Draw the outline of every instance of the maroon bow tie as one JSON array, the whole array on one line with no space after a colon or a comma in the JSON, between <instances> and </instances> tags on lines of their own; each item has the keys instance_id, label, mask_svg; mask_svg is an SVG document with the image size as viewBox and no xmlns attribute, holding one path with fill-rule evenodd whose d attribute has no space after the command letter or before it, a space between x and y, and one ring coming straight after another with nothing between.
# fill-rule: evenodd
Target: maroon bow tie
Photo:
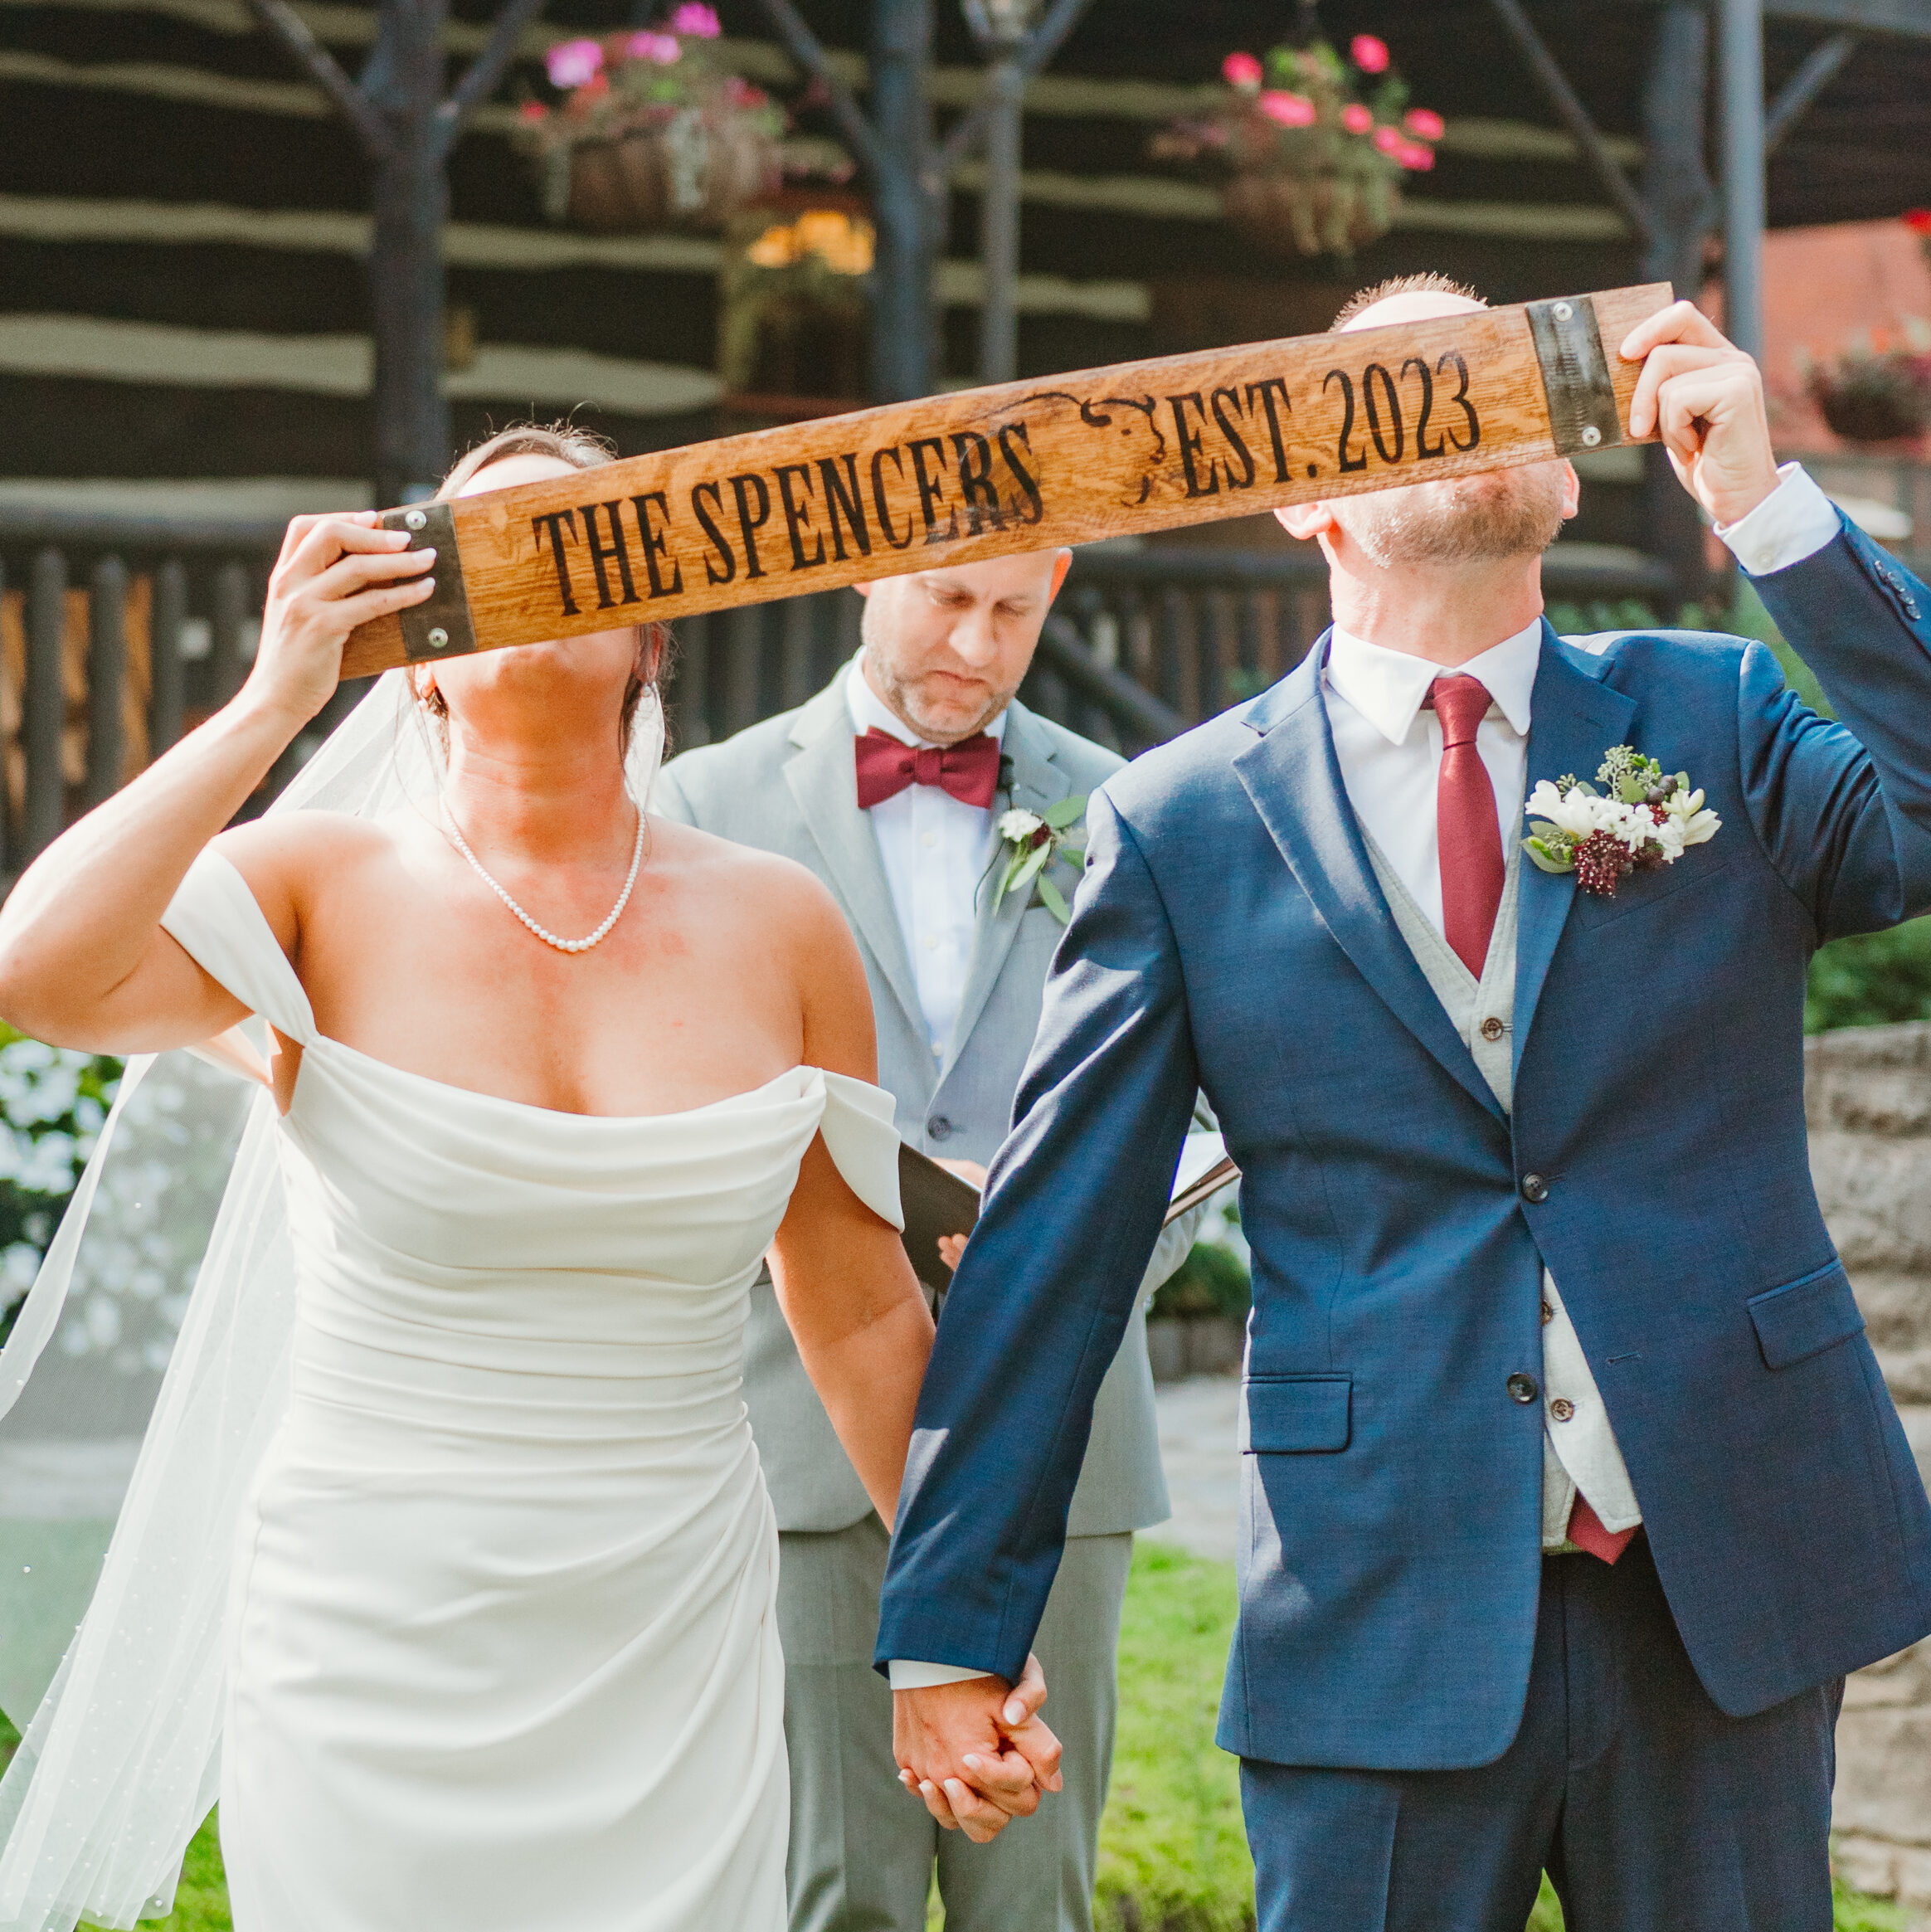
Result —
<instances>
[{"instance_id":1,"label":"maroon bow tie","mask_svg":"<svg viewBox=\"0 0 1931 1932\"><path fill-rule=\"evenodd\" d=\"M945 747L914 747L875 728L854 740L858 804L866 810L914 785L937 786L961 802L983 809L991 806L997 790L1000 756L1000 742L985 732Z\"/></svg>"}]
</instances>

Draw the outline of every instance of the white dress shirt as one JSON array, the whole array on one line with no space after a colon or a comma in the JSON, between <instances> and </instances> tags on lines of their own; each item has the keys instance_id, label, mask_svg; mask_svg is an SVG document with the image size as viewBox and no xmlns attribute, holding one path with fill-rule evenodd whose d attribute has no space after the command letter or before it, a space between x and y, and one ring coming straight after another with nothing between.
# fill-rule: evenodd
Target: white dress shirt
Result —
<instances>
[{"instance_id":1,"label":"white dress shirt","mask_svg":"<svg viewBox=\"0 0 1931 1932\"><path fill-rule=\"evenodd\" d=\"M975 937L979 892L988 859L994 811L961 802L939 786L913 784L868 810L935 1061L943 1061L961 1005ZM847 677L847 703L858 735L876 728L908 746L928 745L892 713L864 678L862 653ZM985 729L996 742L1003 742L1007 715L1003 711Z\"/></svg>"},{"instance_id":2,"label":"white dress shirt","mask_svg":"<svg viewBox=\"0 0 1931 1932\"><path fill-rule=\"evenodd\" d=\"M1420 704L1444 666L1355 637L1335 626L1324 676L1330 728L1345 788L1358 818L1427 917L1445 937L1435 801L1442 739L1437 715ZM1578 1487L1611 1531L1633 1526L1642 1516L1586 1357L1552 1278L1544 1272L1544 1460L1542 1540L1545 1550L1564 1547L1565 1526ZM1476 746L1493 786L1503 850L1522 835L1527 746L1542 622L1539 619L1457 668L1486 684L1494 701L1477 731ZM1778 489L1744 517L1716 532L1750 575L1766 575L1801 561L1830 543L1840 528L1836 510L1798 464L1782 466ZM895 1691L986 1675L967 1667L894 1660L888 1667ZM853 689L883 710L854 668ZM1559 1403L1570 1412L1554 1427L1549 1419Z\"/></svg>"}]
</instances>

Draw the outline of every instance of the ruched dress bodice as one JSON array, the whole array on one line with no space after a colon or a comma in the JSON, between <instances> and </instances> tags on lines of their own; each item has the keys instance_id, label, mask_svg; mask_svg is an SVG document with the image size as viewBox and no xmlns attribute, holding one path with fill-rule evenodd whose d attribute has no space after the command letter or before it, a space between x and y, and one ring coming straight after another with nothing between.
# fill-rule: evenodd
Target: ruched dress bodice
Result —
<instances>
[{"instance_id":1,"label":"ruched dress bodice","mask_svg":"<svg viewBox=\"0 0 1931 1932\"><path fill-rule=\"evenodd\" d=\"M318 1034L299 983L238 873L204 854L168 911L167 927L212 976L305 1050L280 1140L299 1288L291 1399L246 1512L235 1569L221 1824L237 1932L396 1932L460 1923L469 1932L781 1932L786 1800L773 1523L738 1387L747 1293L817 1133L866 1204L898 1224L892 1098L863 1083L801 1066L751 1092L674 1115L628 1118L567 1115L463 1090L391 1067Z\"/></svg>"}]
</instances>

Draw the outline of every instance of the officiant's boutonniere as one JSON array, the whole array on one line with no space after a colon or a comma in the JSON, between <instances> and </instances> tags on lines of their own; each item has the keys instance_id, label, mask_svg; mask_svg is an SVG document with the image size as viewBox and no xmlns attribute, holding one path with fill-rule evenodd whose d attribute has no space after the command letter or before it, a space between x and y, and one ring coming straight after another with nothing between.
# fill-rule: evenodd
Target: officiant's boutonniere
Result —
<instances>
[{"instance_id":1,"label":"officiant's boutonniere","mask_svg":"<svg viewBox=\"0 0 1931 1932\"><path fill-rule=\"evenodd\" d=\"M1609 750L1596 776L1605 793L1570 775L1539 783L1524 808L1530 824L1522 847L1540 870L1554 874L1573 873L1578 888L1598 896L1614 897L1619 879L1633 871L1651 871L1675 863L1688 848L1706 842L1720 829L1721 819L1704 806L1704 791L1691 790L1687 772L1665 775L1658 763L1624 745Z\"/></svg>"},{"instance_id":2,"label":"officiant's boutonniere","mask_svg":"<svg viewBox=\"0 0 1931 1932\"><path fill-rule=\"evenodd\" d=\"M1087 795L1075 795L1055 801L1042 815L1023 808L1011 808L1000 815L995 827L1004 852L1005 866L995 895L995 910L1009 891L1024 889L1036 882L1039 898L1063 927L1071 916L1063 893L1046 871L1054 860L1062 859L1076 866L1083 862L1085 850L1082 823L1087 801Z\"/></svg>"}]
</instances>

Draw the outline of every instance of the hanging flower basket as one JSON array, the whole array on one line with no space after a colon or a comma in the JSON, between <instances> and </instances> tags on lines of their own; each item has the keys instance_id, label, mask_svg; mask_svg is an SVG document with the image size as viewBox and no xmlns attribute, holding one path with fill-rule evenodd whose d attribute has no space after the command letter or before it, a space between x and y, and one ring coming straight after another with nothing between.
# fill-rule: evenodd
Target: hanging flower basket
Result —
<instances>
[{"instance_id":1,"label":"hanging flower basket","mask_svg":"<svg viewBox=\"0 0 1931 1932\"><path fill-rule=\"evenodd\" d=\"M854 197L792 190L766 197L732 221L721 282L719 373L729 393L775 401L815 398L854 399L864 394L874 228Z\"/></svg>"},{"instance_id":2,"label":"hanging flower basket","mask_svg":"<svg viewBox=\"0 0 1931 1932\"><path fill-rule=\"evenodd\" d=\"M548 77L563 97L556 105L530 100L521 109L521 145L537 167L547 218L597 232L718 231L747 203L776 187L781 178L779 139L786 127L785 114L760 90L718 68L709 45L719 34L717 16L710 6L690 0L674 9L664 27L558 43L547 56Z\"/></svg>"},{"instance_id":3,"label":"hanging flower basket","mask_svg":"<svg viewBox=\"0 0 1931 1932\"><path fill-rule=\"evenodd\" d=\"M1221 178L1226 217L1243 235L1274 253L1350 255L1389 231L1398 212L1403 176L1432 168L1444 123L1429 109L1407 108L1408 88L1393 71L1386 45L1371 35L1356 36L1345 61L1326 41L1273 47L1262 59L1241 51L1228 56L1222 69L1228 91L1206 116L1174 123L1154 140L1155 156L1194 163Z\"/></svg>"},{"instance_id":4,"label":"hanging flower basket","mask_svg":"<svg viewBox=\"0 0 1931 1932\"><path fill-rule=\"evenodd\" d=\"M1846 441L1861 444L1889 443L1918 437L1931 426L1931 353L1919 347L1889 348L1880 339L1867 353L1847 352L1828 363L1813 364L1807 372L1807 390L1832 432Z\"/></svg>"}]
</instances>

